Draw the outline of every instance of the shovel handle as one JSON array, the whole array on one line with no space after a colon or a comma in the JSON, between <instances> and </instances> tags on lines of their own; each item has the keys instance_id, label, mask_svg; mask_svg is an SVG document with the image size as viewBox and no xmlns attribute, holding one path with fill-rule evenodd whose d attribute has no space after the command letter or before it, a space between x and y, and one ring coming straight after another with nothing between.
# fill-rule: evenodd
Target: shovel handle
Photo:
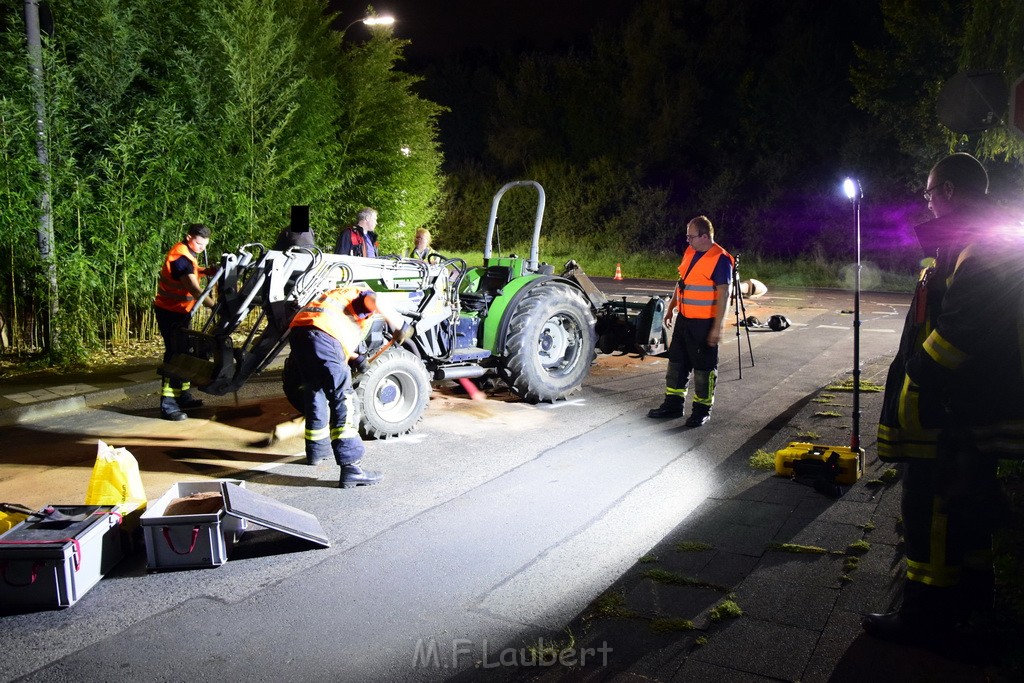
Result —
<instances>
[{"instance_id":1,"label":"shovel handle","mask_svg":"<svg viewBox=\"0 0 1024 683\"><path fill-rule=\"evenodd\" d=\"M392 337L367 361L367 364L372 364L376 360L391 347L394 343L395 338Z\"/></svg>"}]
</instances>

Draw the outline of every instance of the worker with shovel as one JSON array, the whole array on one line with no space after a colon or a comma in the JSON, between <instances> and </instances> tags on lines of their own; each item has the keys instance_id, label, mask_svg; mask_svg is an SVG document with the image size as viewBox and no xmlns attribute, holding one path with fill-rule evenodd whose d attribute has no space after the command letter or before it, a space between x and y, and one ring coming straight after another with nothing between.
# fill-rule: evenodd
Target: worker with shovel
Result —
<instances>
[{"instance_id":1,"label":"worker with shovel","mask_svg":"<svg viewBox=\"0 0 1024 683\"><path fill-rule=\"evenodd\" d=\"M332 454L341 469L339 484L342 489L375 484L382 478L379 472L363 469L360 465L365 449L358 432L358 418L354 409L352 376L349 361L357 358L357 347L369 331L374 313L380 313L393 331L392 343L401 344L414 333L413 328L399 316L379 305L375 295L372 291L355 287L344 287L328 291L298 311L290 323L290 348L302 386L305 423L305 451L308 465L317 465Z\"/></svg>"}]
</instances>

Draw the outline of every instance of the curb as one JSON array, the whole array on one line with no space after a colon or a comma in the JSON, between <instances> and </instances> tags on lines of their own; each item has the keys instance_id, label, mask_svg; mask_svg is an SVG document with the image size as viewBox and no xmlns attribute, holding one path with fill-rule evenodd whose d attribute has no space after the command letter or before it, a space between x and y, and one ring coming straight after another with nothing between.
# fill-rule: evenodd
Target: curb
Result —
<instances>
[{"instance_id":1,"label":"curb","mask_svg":"<svg viewBox=\"0 0 1024 683\"><path fill-rule=\"evenodd\" d=\"M110 404L159 391L160 384L159 379L118 388L94 391L86 394L0 410L0 427L7 427L78 411L88 408Z\"/></svg>"}]
</instances>

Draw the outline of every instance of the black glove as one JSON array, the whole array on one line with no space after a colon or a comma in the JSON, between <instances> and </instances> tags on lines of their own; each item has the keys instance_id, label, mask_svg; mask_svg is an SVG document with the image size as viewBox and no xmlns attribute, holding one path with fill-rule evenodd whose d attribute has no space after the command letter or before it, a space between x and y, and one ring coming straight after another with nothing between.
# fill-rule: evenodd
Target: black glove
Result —
<instances>
[{"instance_id":1,"label":"black glove","mask_svg":"<svg viewBox=\"0 0 1024 683\"><path fill-rule=\"evenodd\" d=\"M400 330L394 332L393 337L395 344L401 345L411 338L415 335L415 328L410 323L405 322Z\"/></svg>"},{"instance_id":2,"label":"black glove","mask_svg":"<svg viewBox=\"0 0 1024 683\"><path fill-rule=\"evenodd\" d=\"M367 372L369 368L369 363L366 355L360 354L348 362L353 371L360 374Z\"/></svg>"}]
</instances>

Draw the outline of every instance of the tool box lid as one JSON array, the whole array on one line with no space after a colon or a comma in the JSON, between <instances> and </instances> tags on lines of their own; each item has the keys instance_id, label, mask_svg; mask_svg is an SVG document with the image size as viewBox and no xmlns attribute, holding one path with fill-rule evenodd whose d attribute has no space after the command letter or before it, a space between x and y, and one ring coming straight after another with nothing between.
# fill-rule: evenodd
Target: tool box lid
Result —
<instances>
[{"instance_id":1,"label":"tool box lid","mask_svg":"<svg viewBox=\"0 0 1024 683\"><path fill-rule=\"evenodd\" d=\"M259 525L310 541L324 547L330 547L330 542L317 518L311 514L228 482L223 482L224 509L228 515L247 520Z\"/></svg>"},{"instance_id":2,"label":"tool box lid","mask_svg":"<svg viewBox=\"0 0 1024 683\"><path fill-rule=\"evenodd\" d=\"M0 536L0 555L22 556L28 554L34 554L40 557L61 557L66 555L68 548L92 529L100 524L110 525L107 517L113 510L115 506L91 506L49 505L32 514L28 518Z\"/></svg>"}]
</instances>

